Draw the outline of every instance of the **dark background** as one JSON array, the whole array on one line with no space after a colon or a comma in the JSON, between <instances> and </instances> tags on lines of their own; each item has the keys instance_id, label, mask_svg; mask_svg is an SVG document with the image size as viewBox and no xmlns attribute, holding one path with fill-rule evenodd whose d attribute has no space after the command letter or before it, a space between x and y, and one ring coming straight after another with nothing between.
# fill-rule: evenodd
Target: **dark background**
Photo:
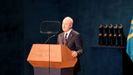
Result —
<instances>
[{"instance_id":1,"label":"dark background","mask_svg":"<svg viewBox=\"0 0 133 75\"><path fill-rule=\"evenodd\" d=\"M90 69L95 65L94 63L91 67L89 63L91 59L92 61L94 57L89 57L89 56L91 49L90 47L95 46L97 45L97 41L98 25L101 24L123 24L124 26L124 32L125 36L127 36L129 29L131 19L133 15L133 0L0 0L0 75L31 75L33 74L33 70L31 66L26 61L26 59L30 50L32 44L35 43L44 43L47 38L47 35L40 34L40 23L45 20L55 21L59 21L61 22L64 17L67 16L71 16L74 20L74 29L80 32L83 40L84 50L85 54L82 56L81 67L84 70L80 73L83 75L93 74L92 70ZM129 58L126 54L124 50L122 54L123 58L123 74L126 75L133 75L131 74L130 74L133 68L132 63ZM51 43L55 43L56 37L51 40Z\"/></svg>"}]
</instances>

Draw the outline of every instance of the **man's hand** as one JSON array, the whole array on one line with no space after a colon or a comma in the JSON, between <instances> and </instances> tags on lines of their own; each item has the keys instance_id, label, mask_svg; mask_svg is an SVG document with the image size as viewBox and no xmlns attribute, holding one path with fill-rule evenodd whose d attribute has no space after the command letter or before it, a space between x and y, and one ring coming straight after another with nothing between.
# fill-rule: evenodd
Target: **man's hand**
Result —
<instances>
[{"instance_id":1,"label":"man's hand","mask_svg":"<svg viewBox=\"0 0 133 75\"><path fill-rule=\"evenodd\" d=\"M73 57L77 57L78 53L76 51L72 51L72 55Z\"/></svg>"}]
</instances>

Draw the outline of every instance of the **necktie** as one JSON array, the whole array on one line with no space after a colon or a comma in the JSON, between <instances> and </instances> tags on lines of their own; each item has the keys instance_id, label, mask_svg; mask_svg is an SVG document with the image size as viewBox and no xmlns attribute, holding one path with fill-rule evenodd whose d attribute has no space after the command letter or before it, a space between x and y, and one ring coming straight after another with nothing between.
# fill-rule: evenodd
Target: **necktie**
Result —
<instances>
[{"instance_id":1,"label":"necktie","mask_svg":"<svg viewBox=\"0 0 133 75\"><path fill-rule=\"evenodd\" d=\"M64 37L64 44L66 47L67 43L67 32Z\"/></svg>"}]
</instances>

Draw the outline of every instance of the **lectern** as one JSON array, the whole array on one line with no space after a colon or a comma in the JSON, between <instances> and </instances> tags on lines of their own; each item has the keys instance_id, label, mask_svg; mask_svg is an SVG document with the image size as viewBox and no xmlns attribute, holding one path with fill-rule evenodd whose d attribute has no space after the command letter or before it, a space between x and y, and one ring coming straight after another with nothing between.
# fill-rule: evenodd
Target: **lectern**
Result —
<instances>
[{"instance_id":1,"label":"lectern","mask_svg":"<svg viewBox=\"0 0 133 75\"><path fill-rule=\"evenodd\" d=\"M30 52L28 56L27 60L34 68L34 75L73 75L73 68L75 65L77 61L77 58L72 57L71 52L71 50L65 46L64 45L54 44L33 44Z\"/></svg>"}]
</instances>

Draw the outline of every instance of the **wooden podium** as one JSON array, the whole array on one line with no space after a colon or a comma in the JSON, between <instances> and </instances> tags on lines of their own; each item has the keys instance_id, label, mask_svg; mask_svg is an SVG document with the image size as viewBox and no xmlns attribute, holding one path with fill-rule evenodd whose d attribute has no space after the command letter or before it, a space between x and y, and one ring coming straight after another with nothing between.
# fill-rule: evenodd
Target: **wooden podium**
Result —
<instances>
[{"instance_id":1,"label":"wooden podium","mask_svg":"<svg viewBox=\"0 0 133 75\"><path fill-rule=\"evenodd\" d=\"M27 60L34 68L34 75L73 75L73 68L75 65L77 61L77 58L72 57L71 52L71 50L63 45L53 44L33 44Z\"/></svg>"}]
</instances>

